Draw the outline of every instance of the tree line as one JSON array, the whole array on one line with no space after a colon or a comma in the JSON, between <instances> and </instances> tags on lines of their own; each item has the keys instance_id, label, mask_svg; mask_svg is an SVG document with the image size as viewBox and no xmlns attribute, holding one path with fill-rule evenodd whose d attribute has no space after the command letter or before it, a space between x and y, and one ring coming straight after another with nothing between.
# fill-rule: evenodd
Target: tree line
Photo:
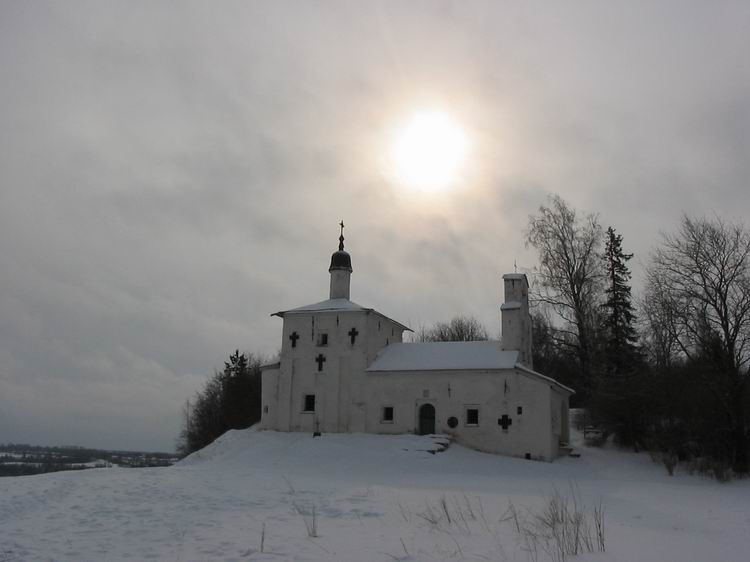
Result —
<instances>
[{"instance_id":1,"label":"tree line","mask_svg":"<svg viewBox=\"0 0 750 562\"><path fill-rule=\"evenodd\" d=\"M597 215L580 213L555 194L529 218L525 241L538 252L539 264L531 271L533 288L534 368L576 389L573 403L586 409L619 443L656 452L671 471L678 461L718 477L748 473L748 429L750 338L750 231L742 224L729 222L719 217L710 218L683 216L674 232L663 234L648 259L644 273L645 285L639 298L632 297L630 261L634 255L623 250L623 237L611 226L604 230Z\"/></svg>"}]
</instances>

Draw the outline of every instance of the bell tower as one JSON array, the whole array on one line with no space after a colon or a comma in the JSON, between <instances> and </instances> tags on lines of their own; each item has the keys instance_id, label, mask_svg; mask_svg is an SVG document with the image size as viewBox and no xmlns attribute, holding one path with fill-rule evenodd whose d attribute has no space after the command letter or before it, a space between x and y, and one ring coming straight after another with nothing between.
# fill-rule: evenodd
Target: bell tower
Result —
<instances>
[{"instance_id":1,"label":"bell tower","mask_svg":"<svg viewBox=\"0 0 750 562\"><path fill-rule=\"evenodd\" d=\"M514 273L503 275L505 302L501 305L502 329L501 350L515 350L519 351L518 361L528 367L533 369L532 350L532 330L528 294L529 287L528 280L525 274Z\"/></svg>"},{"instance_id":2,"label":"bell tower","mask_svg":"<svg viewBox=\"0 0 750 562\"><path fill-rule=\"evenodd\" d=\"M338 251L334 252L331 257L331 263L329 269L330 277L330 299L344 299L349 300L350 296L350 279L352 271L350 255L344 249L344 238L343 234L344 224L342 220L340 224L341 231L339 239L339 246Z\"/></svg>"}]
</instances>

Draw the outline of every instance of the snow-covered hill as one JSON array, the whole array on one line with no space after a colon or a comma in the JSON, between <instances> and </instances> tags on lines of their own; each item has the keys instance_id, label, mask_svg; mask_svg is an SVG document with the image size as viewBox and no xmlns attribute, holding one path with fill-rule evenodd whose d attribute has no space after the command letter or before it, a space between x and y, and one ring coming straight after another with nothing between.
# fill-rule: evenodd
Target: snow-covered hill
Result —
<instances>
[{"instance_id":1,"label":"snow-covered hill","mask_svg":"<svg viewBox=\"0 0 750 562\"><path fill-rule=\"evenodd\" d=\"M447 451L431 455L432 439L418 436L332 435L286 434L251 430L229 432L215 443L171 468L137 469L105 469L0 479L0 561L165 560L368 561L487 561L552 559L542 547L530 552L511 518L501 521L511 501L522 519L540 513L556 490L566 495L573 486L587 507L603 503L606 552L585 554L574 559L590 561L741 561L750 559L750 481L724 484L685 475L670 477L647 456L613 450L579 447L582 458L565 458L549 464L484 454L453 444Z\"/></svg>"}]
</instances>

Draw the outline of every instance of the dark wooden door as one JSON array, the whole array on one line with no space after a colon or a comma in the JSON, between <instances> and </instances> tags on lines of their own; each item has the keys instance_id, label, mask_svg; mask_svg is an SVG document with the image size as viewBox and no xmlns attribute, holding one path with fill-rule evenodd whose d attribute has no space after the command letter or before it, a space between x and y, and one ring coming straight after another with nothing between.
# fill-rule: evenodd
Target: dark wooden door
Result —
<instances>
[{"instance_id":1,"label":"dark wooden door","mask_svg":"<svg viewBox=\"0 0 750 562\"><path fill-rule=\"evenodd\" d=\"M435 407L431 404L427 403L420 406L419 411L419 422L418 431L419 435L435 434Z\"/></svg>"}]
</instances>

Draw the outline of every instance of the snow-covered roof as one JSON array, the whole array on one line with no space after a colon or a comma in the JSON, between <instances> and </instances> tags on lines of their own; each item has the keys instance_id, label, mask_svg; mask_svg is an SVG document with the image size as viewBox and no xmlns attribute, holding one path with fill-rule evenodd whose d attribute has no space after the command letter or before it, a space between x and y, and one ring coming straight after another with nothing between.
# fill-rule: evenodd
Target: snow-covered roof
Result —
<instances>
[{"instance_id":1,"label":"snow-covered roof","mask_svg":"<svg viewBox=\"0 0 750 562\"><path fill-rule=\"evenodd\" d=\"M526 274L520 273L507 273L503 275L503 279L527 279L527 278Z\"/></svg>"},{"instance_id":2,"label":"snow-covered roof","mask_svg":"<svg viewBox=\"0 0 750 562\"><path fill-rule=\"evenodd\" d=\"M329 299L316 303L299 307L285 311L281 311L271 314L275 316L283 317L288 314L304 314L314 312L339 312L362 311L373 313L398 325L406 331L412 331L410 328L391 318L371 308L364 307L347 299L339 298L341 299Z\"/></svg>"},{"instance_id":3,"label":"snow-covered roof","mask_svg":"<svg viewBox=\"0 0 750 562\"><path fill-rule=\"evenodd\" d=\"M340 298L342 299L329 299L316 303L288 310L275 313L275 314L280 316L284 314L295 313L302 313L316 311L338 311L361 310L369 310L364 307L347 299Z\"/></svg>"},{"instance_id":4,"label":"snow-covered roof","mask_svg":"<svg viewBox=\"0 0 750 562\"><path fill-rule=\"evenodd\" d=\"M512 310L519 309L522 307L522 303L515 301L509 301L511 302L506 302L501 305L501 310Z\"/></svg>"},{"instance_id":5,"label":"snow-covered roof","mask_svg":"<svg viewBox=\"0 0 750 562\"><path fill-rule=\"evenodd\" d=\"M366 371L411 371L444 370L511 369L515 367L518 357L518 351L502 351L497 341L480 341L478 342L436 342L414 343L395 343L387 346L380 351Z\"/></svg>"},{"instance_id":6,"label":"snow-covered roof","mask_svg":"<svg viewBox=\"0 0 750 562\"><path fill-rule=\"evenodd\" d=\"M554 379L537 372L518 362L519 352L514 350L501 350L499 342L493 341L479 341L477 342L449 342L397 343L391 344L382 349L368 368L368 372L436 371L451 370L486 370L517 369L535 378L539 379L568 394L574 394L575 391L561 384Z\"/></svg>"}]
</instances>

